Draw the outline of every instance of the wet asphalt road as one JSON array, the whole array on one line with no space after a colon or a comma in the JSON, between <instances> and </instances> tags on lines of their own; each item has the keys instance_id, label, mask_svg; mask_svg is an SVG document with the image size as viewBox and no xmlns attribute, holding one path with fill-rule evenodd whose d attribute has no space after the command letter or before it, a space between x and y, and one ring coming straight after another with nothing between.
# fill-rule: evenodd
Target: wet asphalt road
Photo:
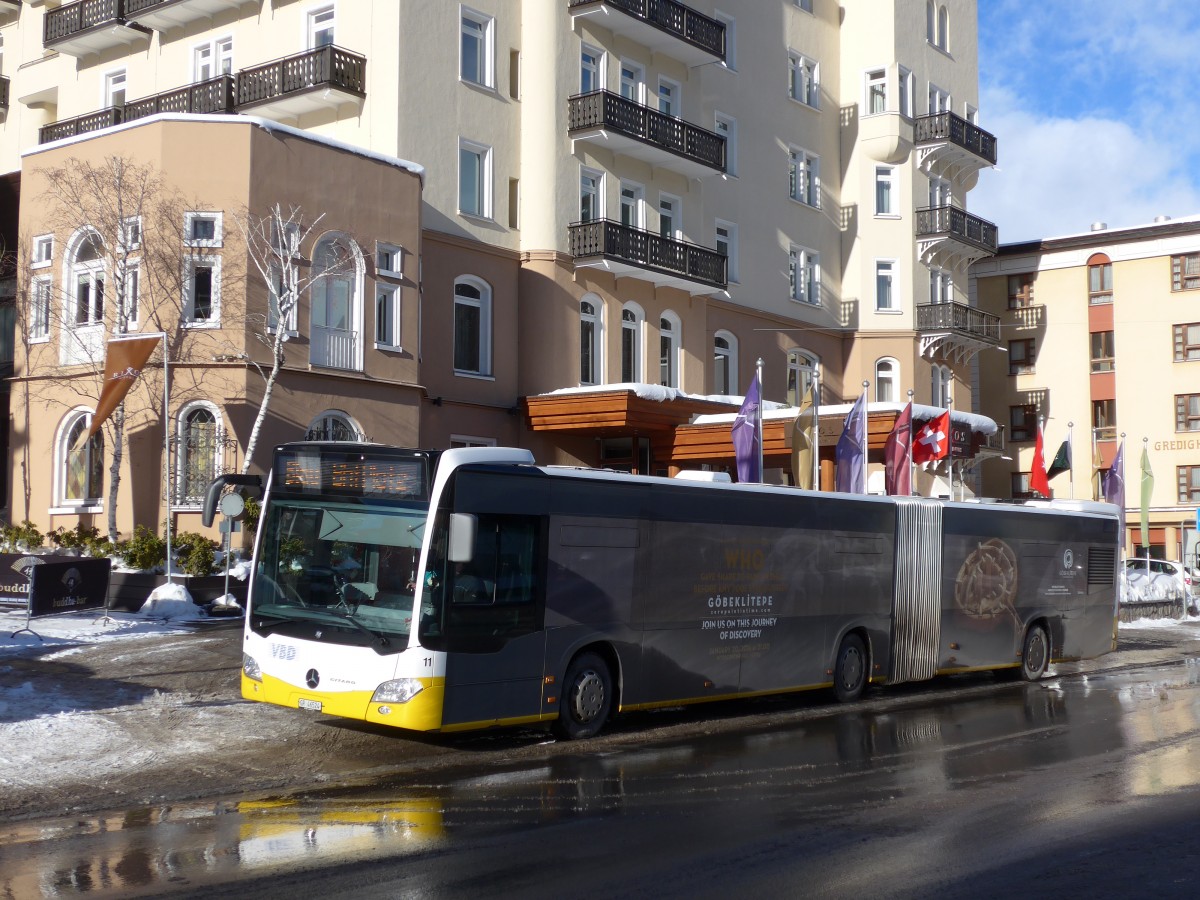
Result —
<instances>
[{"instance_id":1,"label":"wet asphalt road","mask_svg":"<svg viewBox=\"0 0 1200 900\"><path fill-rule=\"evenodd\" d=\"M1200 659L1184 653L1139 654L1135 646L1035 685L997 683L990 675L877 692L848 708L793 700L704 726L700 716L619 722L616 735L538 755L535 736L478 746L478 763L421 776L265 799L228 799L57 821L23 823L0 845L3 897L71 896L336 897L730 897L1010 897L1016 894L1103 897L1200 895ZM507 752L525 740L524 753Z\"/></svg>"}]
</instances>

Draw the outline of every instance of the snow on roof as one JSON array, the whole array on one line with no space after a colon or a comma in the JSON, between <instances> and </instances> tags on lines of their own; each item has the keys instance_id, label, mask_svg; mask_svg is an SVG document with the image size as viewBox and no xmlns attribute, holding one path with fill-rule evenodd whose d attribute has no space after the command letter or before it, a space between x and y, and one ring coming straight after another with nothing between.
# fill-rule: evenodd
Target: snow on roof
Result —
<instances>
[{"instance_id":1,"label":"snow on roof","mask_svg":"<svg viewBox=\"0 0 1200 900\"><path fill-rule=\"evenodd\" d=\"M419 176L424 184L425 167L413 162L283 124L264 118L248 115L160 113L104 129L105 134L113 133L160 121L174 121L194 123L232 124L248 124L256 126L269 133L279 133L327 146L409 171ZM98 136L96 132L88 132L53 141L30 148L22 152L23 157L93 139Z\"/></svg>"},{"instance_id":2,"label":"snow on roof","mask_svg":"<svg viewBox=\"0 0 1200 900\"><path fill-rule=\"evenodd\" d=\"M744 400L744 396L719 394L713 395L690 394L677 389L653 384L630 382L623 383L601 384L559 389L534 396L541 397L621 391L630 391L640 398L660 402L665 402L677 399L691 399L740 406ZM787 405L768 400L764 402L764 409L785 408Z\"/></svg>"},{"instance_id":3,"label":"snow on roof","mask_svg":"<svg viewBox=\"0 0 1200 900\"><path fill-rule=\"evenodd\" d=\"M995 434L998 429L994 420L982 415L952 410L950 420L970 427L972 431L987 435ZM776 404L774 408L764 406L763 421L790 420L800 411L795 407ZM945 408L913 403L913 421L924 421L945 413ZM696 416L692 424L709 424L732 423L737 413L720 413ZM819 412L822 417L846 416L853 406L852 402L819 406ZM901 412L906 404L898 402L872 402L867 404L867 412Z\"/></svg>"}]
</instances>

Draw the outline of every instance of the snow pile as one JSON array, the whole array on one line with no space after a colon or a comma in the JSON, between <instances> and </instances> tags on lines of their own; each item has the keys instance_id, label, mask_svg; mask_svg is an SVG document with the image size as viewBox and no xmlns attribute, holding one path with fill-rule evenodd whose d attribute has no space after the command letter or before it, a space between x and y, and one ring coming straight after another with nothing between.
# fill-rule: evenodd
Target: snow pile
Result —
<instances>
[{"instance_id":1,"label":"snow pile","mask_svg":"<svg viewBox=\"0 0 1200 900\"><path fill-rule=\"evenodd\" d=\"M184 618L195 618L198 610L188 590L180 583L170 582L155 588L137 614L144 617L159 617L165 620Z\"/></svg>"}]
</instances>

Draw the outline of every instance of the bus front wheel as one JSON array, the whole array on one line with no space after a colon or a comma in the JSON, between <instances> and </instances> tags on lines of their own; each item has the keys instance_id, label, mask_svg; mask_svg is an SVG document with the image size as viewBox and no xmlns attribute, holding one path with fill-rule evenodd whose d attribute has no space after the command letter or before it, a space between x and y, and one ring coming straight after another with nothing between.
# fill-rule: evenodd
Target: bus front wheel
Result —
<instances>
[{"instance_id":1,"label":"bus front wheel","mask_svg":"<svg viewBox=\"0 0 1200 900\"><path fill-rule=\"evenodd\" d=\"M1040 680L1048 670L1051 652L1050 645L1046 630L1041 624L1031 626L1027 631L1023 644L1020 671L1020 675L1023 680L1033 682Z\"/></svg>"},{"instance_id":2,"label":"bus front wheel","mask_svg":"<svg viewBox=\"0 0 1200 900\"><path fill-rule=\"evenodd\" d=\"M608 666L601 657L593 653L585 653L573 660L567 671L560 700L559 718L555 724L555 730L562 737L573 740L591 737L598 733L608 719L612 705L612 680Z\"/></svg>"},{"instance_id":3,"label":"bus front wheel","mask_svg":"<svg viewBox=\"0 0 1200 900\"><path fill-rule=\"evenodd\" d=\"M834 673L834 695L839 702L849 702L858 699L864 690L867 680L867 654L862 640L857 634L848 634L843 639L836 658Z\"/></svg>"}]
</instances>

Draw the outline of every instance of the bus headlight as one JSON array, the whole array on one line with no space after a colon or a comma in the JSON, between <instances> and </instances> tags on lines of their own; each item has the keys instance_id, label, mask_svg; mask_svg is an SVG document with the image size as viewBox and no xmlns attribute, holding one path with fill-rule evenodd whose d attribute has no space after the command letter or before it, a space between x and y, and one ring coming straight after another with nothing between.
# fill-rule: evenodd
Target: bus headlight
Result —
<instances>
[{"instance_id":1,"label":"bus headlight","mask_svg":"<svg viewBox=\"0 0 1200 900\"><path fill-rule=\"evenodd\" d=\"M253 680L262 682L262 674L260 666L252 656L244 653L243 656L242 671L245 676Z\"/></svg>"},{"instance_id":2,"label":"bus headlight","mask_svg":"<svg viewBox=\"0 0 1200 900\"><path fill-rule=\"evenodd\" d=\"M419 693L424 688L420 680L412 678L405 678L382 683L377 687L372 698L372 702L385 703L406 703Z\"/></svg>"}]
</instances>

